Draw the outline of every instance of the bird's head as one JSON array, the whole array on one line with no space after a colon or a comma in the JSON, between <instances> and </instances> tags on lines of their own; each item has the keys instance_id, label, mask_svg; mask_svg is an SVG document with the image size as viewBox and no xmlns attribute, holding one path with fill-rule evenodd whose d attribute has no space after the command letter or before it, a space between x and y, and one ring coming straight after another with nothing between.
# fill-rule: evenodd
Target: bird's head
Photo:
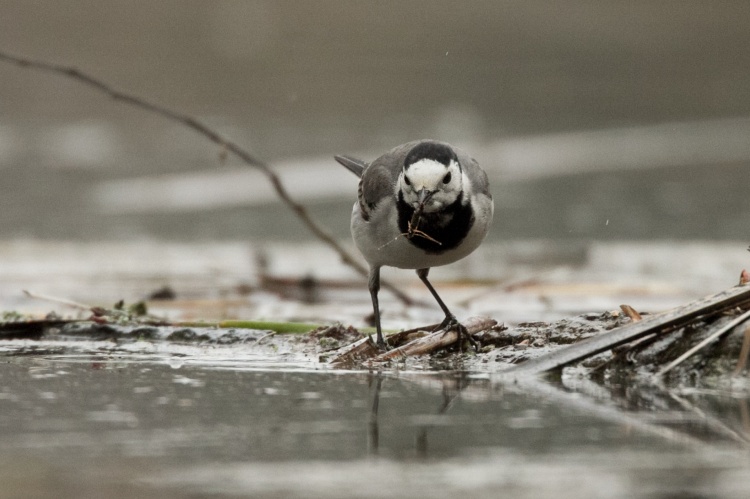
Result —
<instances>
[{"instance_id":1,"label":"bird's head","mask_svg":"<svg viewBox=\"0 0 750 499\"><path fill-rule=\"evenodd\" d=\"M461 193L463 186L463 173L455 151L446 144L430 141L423 141L416 145L407 155L397 182L397 187L400 191L406 203L426 213L439 211L455 202Z\"/></svg>"}]
</instances>

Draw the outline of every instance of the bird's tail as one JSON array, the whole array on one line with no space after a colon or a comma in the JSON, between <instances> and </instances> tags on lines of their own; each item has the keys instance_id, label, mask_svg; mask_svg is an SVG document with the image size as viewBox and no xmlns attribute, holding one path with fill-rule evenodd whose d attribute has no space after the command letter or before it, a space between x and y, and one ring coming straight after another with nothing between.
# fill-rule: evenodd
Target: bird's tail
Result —
<instances>
[{"instance_id":1,"label":"bird's tail","mask_svg":"<svg viewBox=\"0 0 750 499\"><path fill-rule=\"evenodd\" d=\"M367 165L364 161L348 156L342 155L337 155L333 157L336 161L345 167L356 175L361 178L363 172Z\"/></svg>"}]
</instances>

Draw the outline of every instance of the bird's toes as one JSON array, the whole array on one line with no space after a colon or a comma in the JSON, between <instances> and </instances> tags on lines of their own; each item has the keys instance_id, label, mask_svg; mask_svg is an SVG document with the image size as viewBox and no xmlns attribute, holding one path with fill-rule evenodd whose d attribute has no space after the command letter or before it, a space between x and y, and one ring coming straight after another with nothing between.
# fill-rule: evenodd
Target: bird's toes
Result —
<instances>
[{"instance_id":1,"label":"bird's toes","mask_svg":"<svg viewBox=\"0 0 750 499\"><path fill-rule=\"evenodd\" d=\"M446 332L450 330L457 325L461 326L460 325L455 316L450 315L445 317L445 318L432 332L442 331L446 331Z\"/></svg>"},{"instance_id":2,"label":"bird's toes","mask_svg":"<svg viewBox=\"0 0 750 499\"><path fill-rule=\"evenodd\" d=\"M447 316L444 320L434 331L440 331L447 332L455 328L458 333L458 342L460 351L464 352L464 345L465 341L468 341L476 352L479 352L479 344L475 338L468 332L467 328L456 319L455 316Z\"/></svg>"},{"instance_id":3,"label":"bird's toes","mask_svg":"<svg viewBox=\"0 0 750 499\"><path fill-rule=\"evenodd\" d=\"M379 338L375 341L372 340L371 336L369 341L371 345L372 345L376 348L381 352L386 352L390 350L390 348L386 342L383 338Z\"/></svg>"}]
</instances>

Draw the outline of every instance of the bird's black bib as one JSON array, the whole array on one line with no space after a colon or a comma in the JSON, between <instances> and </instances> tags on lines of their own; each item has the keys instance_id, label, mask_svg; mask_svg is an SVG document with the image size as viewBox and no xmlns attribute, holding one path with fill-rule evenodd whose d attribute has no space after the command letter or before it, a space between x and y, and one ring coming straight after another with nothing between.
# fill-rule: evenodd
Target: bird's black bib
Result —
<instances>
[{"instance_id":1,"label":"bird's black bib","mask_svg":"<svg viewBox=\"0 0 750 499\"><path fill-rule=\"evenodd\" d=\"M431 254L439 254L448 250L458 247L470 230L475 220L470 204L463 204L463 193L460 193L455 202L441 210L433 213L423 213L417 229L438 242L436 242L416 234L408 239L411 244ZM413 216L415 209L403 200L403 194L399 191L397 203L399 229L403 235L409 232L409 223Z\"/></svg>"}]
</instances>

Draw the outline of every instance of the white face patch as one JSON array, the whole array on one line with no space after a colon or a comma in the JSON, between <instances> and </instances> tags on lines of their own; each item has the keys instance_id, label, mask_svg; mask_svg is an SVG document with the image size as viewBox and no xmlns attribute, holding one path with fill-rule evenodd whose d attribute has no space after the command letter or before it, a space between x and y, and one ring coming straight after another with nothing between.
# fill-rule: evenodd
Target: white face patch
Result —
<instances>
[{"instance_id":1,"label":"white face patch","mask_svg":"<svg viewBox=\"0 0 750 499\"><path fill-rule=\"evenodd\" d=\"M448 170L444 165L436 161L428 159L422 159L409 166L405 173L414 189L418 191L424 188L430 191L435 190L442 181Z\"/></svg>"},{"instance_id":2,"label":"white face patch","mask_svg":"<svg viewBox=\"0 0 750 499\"><path fill-rule=\"evenodd\" d=\"M437 211L455 202L461 190L463 183L463 176L459 166L455 161L451 161L447 167L441 163L430 159L422 159L412 164L402 172L399 178L399 189L403 192L404 201L416 207L418 203L418 192L424 188L433 194L430 199L425 205L425 212Z\"/></svg>"}]
</instances>

